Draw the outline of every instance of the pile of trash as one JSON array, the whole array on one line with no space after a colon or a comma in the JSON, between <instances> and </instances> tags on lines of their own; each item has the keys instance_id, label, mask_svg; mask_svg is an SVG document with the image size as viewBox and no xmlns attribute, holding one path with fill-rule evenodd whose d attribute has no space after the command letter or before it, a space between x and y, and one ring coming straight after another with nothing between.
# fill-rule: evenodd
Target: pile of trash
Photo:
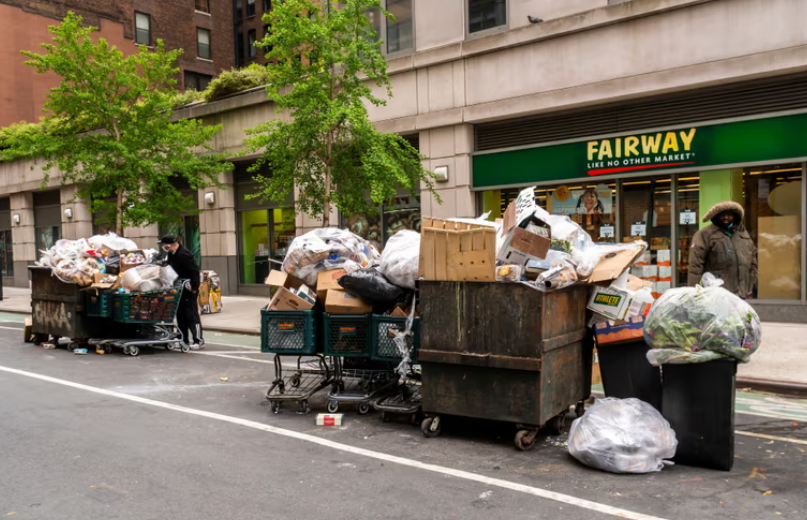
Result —
<instances>
[{"instance_id":1,"label":"pile of trash","mask_svg":"<svg viewBox=\"0 0 807 520\"><path fill-rule=\"evenodd\" d=\"M309 285L315 285L317 278L318 272L342 268L348 271L352 271L377 264L380 257L379 252L370 243L348 231L335 228L320 228L295 238L290 245L282 266L283 271L294 276Z\"/></svg>"},{"instance_id":2,"label":"pile of trash","mask_svg":"<svg viewBox=\"0 0 807 520\"><path fill-rule=\"evenodd\" d=\"M654 349L647 352L648 360L654 365L668 364L700 363L728 357L746 363L761 343L761 322L755 310L745 301L721 287L723 282L707 272L702 278L702 285L669 290L659 299L647 315L644 330L646 341Z\"/></svg>"},{"instance_id":3,"label":"pile of trash","mask_svg":"<svg viewBox=\"0 0 807 520\"><path fill-rule=\"evenodd\" d=\"M154 264L158 255L156 250L139 250L135 242L112 233L74 240L60 239L49 249L41 252L40 260L36 262L37 266L50 268L53 276L66 283L105 289L117 289L127 292L140 292L165 288L175 281L176 275L171 268L165 269ZM129 275L118 276L124 272Z\"/></svg>"}]
</instances>

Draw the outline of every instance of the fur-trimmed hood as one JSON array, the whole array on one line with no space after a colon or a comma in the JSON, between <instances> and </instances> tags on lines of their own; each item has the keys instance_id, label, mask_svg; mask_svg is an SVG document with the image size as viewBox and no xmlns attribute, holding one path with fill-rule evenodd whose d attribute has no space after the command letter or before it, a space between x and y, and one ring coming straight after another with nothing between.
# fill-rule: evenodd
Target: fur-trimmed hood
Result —
<instances>
[{"instance_id":1,"label":"fur-trimmed hood","mask_svg":"<svg viewBox=\"0 0 807 520\"><path fill-rule=\"evenodd\" d=\"M703 218L704 223L708 222L721 213L725 211L731 211L738 215L738 225L744 217L744 208L738 203L731 201L725 201L717 204L712 207Z\"/></svg>"}]
</instances>

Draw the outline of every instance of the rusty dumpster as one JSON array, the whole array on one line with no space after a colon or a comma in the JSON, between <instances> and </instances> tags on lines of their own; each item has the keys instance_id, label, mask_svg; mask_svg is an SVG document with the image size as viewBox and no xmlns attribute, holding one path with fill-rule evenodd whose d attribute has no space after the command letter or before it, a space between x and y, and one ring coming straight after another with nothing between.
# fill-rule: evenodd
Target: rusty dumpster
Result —
<instances>
[{"instance_id":1,"label":"rusty dumpster","mask_svg":"<svg viewBox=\"0 0 807 520\"><path fill-rule=\"evenodd\" d=\"M579 286L545 293L521 283L420 281L421 330L422 402L426 416L421 426L424 436L431 437L439 434L442 415L462 416L514 423L518 428L515 440L516 447L525 451L533 446L538 429L545 426L559 434L565 429L565 417L571 405L576 405L577 414L582 414L584 401L590 396L591 369L593 340L586 327L587 287Z\"/></svg>"},{"instance_id":2,"label":"rusty dumpster","mask_svg":"<svg viewBox=\"0 0 807 520\"><path fill-rule=\"evenodd\" d=\"M32 287L32 333L39 336L53 336L74 339L84 339L102 337L110 325L109 320L95 319L87 317L85 308L87 292L82 290L78 285L66 283L53 276L50 268L42 267L29 267Z\"/></svg>"}]
</instances>

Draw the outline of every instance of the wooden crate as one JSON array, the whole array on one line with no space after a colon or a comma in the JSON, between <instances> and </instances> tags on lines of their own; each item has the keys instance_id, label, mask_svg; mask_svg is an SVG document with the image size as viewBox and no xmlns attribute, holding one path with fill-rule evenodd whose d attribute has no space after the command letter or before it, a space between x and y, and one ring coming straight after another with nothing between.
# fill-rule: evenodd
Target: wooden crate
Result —
<instances>
[{"instance_id":1,"label":"wooden crate","mask_svg":"<svg viewBox=\"0 0 807 520\"><path fill-rule=\"evenodd\" d=\"M496 229L488 226L425 218L421 224L421 244L419 264L419 274L424 280L495 282Z\"/></svg>"}]
</instances>

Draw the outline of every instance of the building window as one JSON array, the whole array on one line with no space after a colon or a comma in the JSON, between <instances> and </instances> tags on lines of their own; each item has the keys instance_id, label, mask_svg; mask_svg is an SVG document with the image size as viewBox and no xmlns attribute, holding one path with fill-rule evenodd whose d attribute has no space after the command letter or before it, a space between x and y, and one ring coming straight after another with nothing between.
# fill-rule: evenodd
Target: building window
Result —
<instances>
[{"instance_id":1,"label":"building window","mask_svg":"<svg viewBox=\"0 0 807 520\"><path fill-rule=\"evenodd\" d=\"M210 4L209 0L195 0L195 10L198 11L206 13L210 13Z\"/></svg>"},{"instance_id":2,"label":"building window","mask_svg":"<svg viewBox=\"0 0 807 520\"><path fill-rule=\"evenodd\" d=\"M210 31L206 29L197 28L198 58L211 59Z\"/></svg>"},{"instance_id":3,"label":"building window","mask_svg":"<svg viewBox=\"0 0 807 520\"><path fill-rule=\"evenodd\" d=\"M507 23L507 7L506 0L468 0L468 13L469 33L474 33L503 26Z\"/></svg>"},{"instance_id":4,"label":"building window","mask_svg":"<svg viewBox=\"0 0 807 520\"><path fill-rule=\"evenodd\" d=\"M243 19L243 0L236 0L235 4L236 16L236 21L239 21Z\"/></svg>"},{"instance_id":5,"label":"building window","mask_svg":"<svg viewBox=\"0 0 807 520\"><path fill-rule=\"evenodd\" d=\"M150 46L151 44L151 17L147 14L135 12L136 30L135 38L136 44Z\"/></svg>"},{"instance_id":6,"label":"building window","mask_svg":"<svg viewBox=\"0 0 807 520\"><path fill-rule=\"evenodd\" d=\"M241 66L245 63L244 44L244 36L242 32L238 32L236 45L237 49L237 66Z\"/></svg>"},{"instance_id":7,"label":"building window","mask_svg":"<svg viewBox=\"0 0 807 520\"><path fill-rule=\"evenodd\" d=\"M184 83L185 89L192 88L200 92L206 89L212 79L212 75L203 74L190 71L184 71Z\"/></svg>"},{"instance_id":8,"label":"building window","mask_svg":"<svg viewBox=\"0 0 807 520\"><path fill-rule=\"evenodd\" d=\"M256 40L256 29L252 29L248 31L248 42L249 46L248 50L250 59L255 59L257 56L257 47L255 46Z\"/></svg>"},{"instance_id":9,"label":"building window","mask_svg":"<svg viewBox=\"0 0 807 520\"><path fill-rule=\"evenodd\" d=\"M394 22L390 20L386 19L386 36L383 38L386 43L386 53L391 54L412 49L414 44L413 13L413 0L387 0L386 4L386 8L395 18Z\"/></svg>"},{"instance_id":10,"label":"building window","mask_svg":"<svg viewBox=\"0 0 807 520\"><path fill-rule=\"evenodd\" d=\"M271 269L276 269L277 263L281 263L284 259L289 246L296 236L295 213L293 206L280 208L240 211L240 231L239 235L241 264L240 269L240 281L244 284L263 284Z\"/></svg>"},{"instance_id":11,"label":"building window","mask_svg":"<svg viewBox=\"0 0 807 520\"><path fill-rule=\"evenodd\" d=\"M247 0L247 17L254 16L256 11L255 8L255 0Z\"/></svg>"},{"instance_id":12,"label":"building window","mask_svg":"<svg viewBox=\"0 0 807 520\"><path fill-rule=\"evenodd\" d=\"M266 13L270 12L272 7L271 2L271 0L263 0L263 12Z\"/></svg>"}]
</instances>

